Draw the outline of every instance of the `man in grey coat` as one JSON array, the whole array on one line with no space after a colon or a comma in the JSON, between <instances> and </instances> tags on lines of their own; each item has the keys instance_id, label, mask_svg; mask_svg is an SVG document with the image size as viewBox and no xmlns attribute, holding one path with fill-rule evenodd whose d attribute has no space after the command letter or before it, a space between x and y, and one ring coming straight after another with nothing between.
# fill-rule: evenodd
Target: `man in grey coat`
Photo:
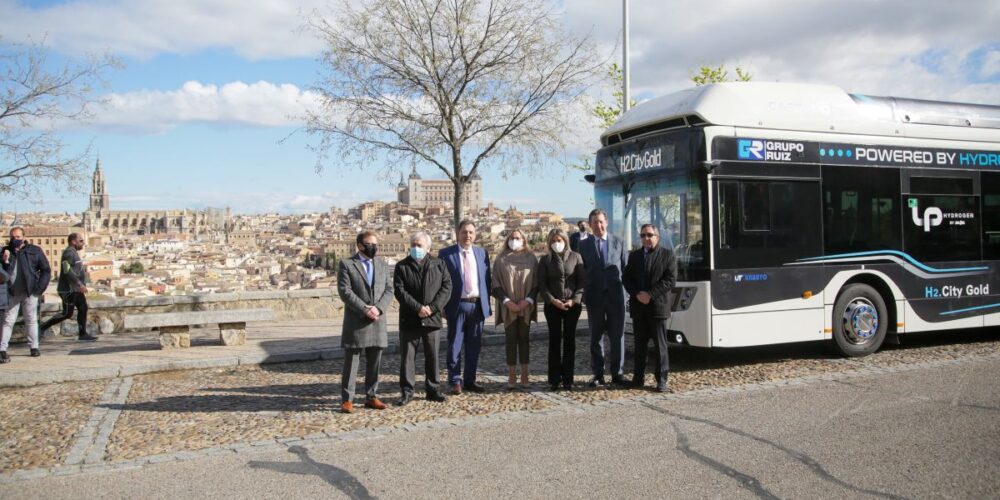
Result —
<instances>
[{"instance_id":1,"label":"man in grey coat","mask_svg":"<svg viewBox=\"0 0 1000 500\"><path fill-rule=\"evenodd\" d=\"M358 235L356 241L358 252L352 258L340 261L338 272L338 293L345 306L342 334L342 346L345 350L342 384L342 412L350 413L354 410L352 401L357 381L357 368L363 350L366 358L366 372L365 377L366 399L365 406L374 409L385 409L386 405L377 398L378 379L382 352L388 345L385 313L390 306L393 296L393 278L385 261L375 258L377 251L377 235L372 231L364 231Z\"/></svg>"}]
</instances>

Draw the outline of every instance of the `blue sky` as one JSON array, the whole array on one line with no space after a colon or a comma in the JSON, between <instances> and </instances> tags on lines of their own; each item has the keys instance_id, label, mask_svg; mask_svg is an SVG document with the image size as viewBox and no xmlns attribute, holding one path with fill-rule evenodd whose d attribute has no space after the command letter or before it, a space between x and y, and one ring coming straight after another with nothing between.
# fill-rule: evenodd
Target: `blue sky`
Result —
<instances>
[{"instance_id":1,"label":"blue sky","mask_svg":"<svg viewBox=\"0 0 1000 500\"><path fill-rule=\"evenodd\" d=\"M0 0L0 34L6 42L44 39L57 58L79 58L88 53L108 52L123 60L125 68L107 73L109 88L101 92L114 103L87 126L63 131L68 144L79 149L91 142L106 173L113 209L231 207L238 212L306 212L394 197L392 183L352 167L332 168L317 175L309 138L296 130L303 124L296 118L314 97L308 91L321 68L316 60L321 48L315 37L301 30L305 13L325 5L323 1L147 0L101 0L25 1ZM696 0L668 2L632 1L632 93L643 99L682 89L699 64L723 64L748 68L758 80L832 83L855 93L1000 104L1000 2L971 0L956 7L933 1L758 2L714 1L711 8ZM593 194L577 173L568 172L554 161L535 176L518 175L506 180L495 170L483 170L485 199L504 207L513 204L523 209L552 209L574 217L588 212ZM555 6L567 30L592 36L602 53L617 59L621 4L612 0L567 0ZM86 207L86 193L68 194L45 191L41 200L0 200L0 209L78 212ZM596 146L599 129L584 126L567 139L566 158L573 158ZM606 98L611 89L597 85L590 98ZM425 177L441 176L431 166L418 168Z\"/></svg>"}]
</instances>

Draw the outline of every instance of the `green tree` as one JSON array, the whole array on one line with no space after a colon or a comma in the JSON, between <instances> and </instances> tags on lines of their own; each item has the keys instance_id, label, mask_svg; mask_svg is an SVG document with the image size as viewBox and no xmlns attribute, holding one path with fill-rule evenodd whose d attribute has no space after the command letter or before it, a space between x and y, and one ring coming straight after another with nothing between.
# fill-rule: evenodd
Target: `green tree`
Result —
<instances>
[{"instance_id":1,"label":"green tree","mask_svg":"<svg viewBox=\"0 0 1000 500\"><path fill-rule=\"evenodd\" d=\"M120 266L120 271L125 274L141 274L145 271L143 264L139 261L134 261Z\"/></svg>"},{"instance_id":2,"label":"green tree","mask_svg":"<svg viewBox=\"0 0 1000 500\"><path fill-rule=\"evenodd\" d=\"M592 115L599 119L602 128L606 129L612 126L616 122L623 112L622 104L624 99L623 85L624 77L622 68L616 63L612 63L608 68L606 74L613 89L611 102L598 102L591 111ZM594 166L591 161L596 153L590 153L579 158L577 163L568 165L575 169L589 172L593 170ZM630 99L630 108L638 104L634 99Z\"/></svg>"},{"instance_id":3,"label":"green tree","mask_svg":"<svg viewBox=\"0 0 1000 500\"><path fill-rule=\"evenodd\" d=\"M622 68L616 63L612 63L607 72L614 90L612 94L613 98L611 103L602 102L598 102L592 110L593 115L597 117L601 122L602 128L609 128L614 124L623 112L622 104L624 99L623 86L624 77ZM630 108L638 104L634 99L630 99Z\"/></svg>"},{"instance_id":4,"label":"green tree","mask_svg":"<svg viewBox=\"0 0 1000 500\"><path fill-rule=\"evenodd\" d=\"M705 66L701 66L697 74L691 76L691 80L698 86L715 83L720 83L732 81L739 82L749 82L752 78L752 74L748 71L738 66L735 68L736 76L735 80L730 80L727 69L723 63L717 67Z\"/></svg>"}]
</instances>

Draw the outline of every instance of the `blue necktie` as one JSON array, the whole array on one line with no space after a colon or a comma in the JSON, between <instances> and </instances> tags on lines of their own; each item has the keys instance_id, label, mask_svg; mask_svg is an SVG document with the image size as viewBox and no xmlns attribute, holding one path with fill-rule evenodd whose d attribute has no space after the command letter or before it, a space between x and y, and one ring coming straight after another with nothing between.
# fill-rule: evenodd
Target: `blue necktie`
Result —
<instances>
[{"instance_id":1,"label":"blue necktie","mask_svg":"<svg viewBox=\"0 0 1000 500\"><path fill-rule=\"evenodd\" d=\"M371 260L365 260L363 261L366 271L366 275L367 281L370 287L373 287L373 268Z\"/></svg>"},{"instance_id":2,"label":"blue necktie","mask_svg":"<svg viewBox=\"0 0 1000 500\"><path fill-rule=\"evenodd\" d=\"M599 246L601 254L602 263L607 264L607 239L599 239Z\"/></svg>"}]
</instances>

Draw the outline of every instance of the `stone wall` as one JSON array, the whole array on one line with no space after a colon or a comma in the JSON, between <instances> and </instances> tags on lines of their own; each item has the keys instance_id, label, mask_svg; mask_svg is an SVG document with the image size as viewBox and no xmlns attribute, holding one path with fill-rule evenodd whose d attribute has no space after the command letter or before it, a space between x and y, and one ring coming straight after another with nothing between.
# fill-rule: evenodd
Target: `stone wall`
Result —
<instances>
[{"instance_id":1,"label":"stone wall","mask_svg":"<svg viewBox=\"0 0 1000 500\"><path fill-rule=\"evenodd\" d=\"M285 291L260 291L179 296L161 296L99 301L91 302L88 317L88 330L96 335L123 332L124 316L134 314L234 309L269 308L275 312L276 319L334 319L343 317L343 304L335 290L331 288ZM46 303L41 306L42 321L57 313L62 305L58 303ZM63 322L59 332L63 335L77 335L77 326L74 317ZM23 338L22 325L15 330L15 338ZM397 307L395 300L390 310L392 314L396 314Z\"/></svg>"}]
</instances>

